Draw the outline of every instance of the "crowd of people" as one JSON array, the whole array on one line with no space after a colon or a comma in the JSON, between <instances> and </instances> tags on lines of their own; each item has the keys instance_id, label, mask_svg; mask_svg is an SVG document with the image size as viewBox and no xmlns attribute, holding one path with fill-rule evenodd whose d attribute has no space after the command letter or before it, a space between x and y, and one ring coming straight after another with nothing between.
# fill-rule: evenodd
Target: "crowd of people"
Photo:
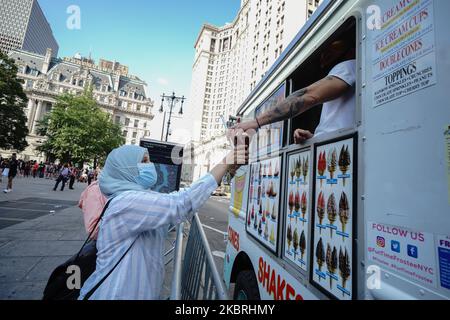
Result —
<instances>
[{"instance_id":1,"label":"crowd of people","mask_svg":"<svg viewBox=\"0 0 450 320\"><path fill-rule=\"evenodd\" d=\"M21 178L56 180L53 190L56 191L60 183L62 183L60 191L63 191L67 183L69 184L69 189L73 190L75 182L92 184L91 183L96 180L100 172L99 168L95 169L91 167L87 167L82 169L69 163L63 164L64 163L40 162L33 160L25 161L21 159L17 159L17 155L13 154L11 158L2 158L0 155L0 184L3 179L7 181L7 185L3 192L8 193L12 192L13 181L16 177Z\"/></svg>"}]
</instances>

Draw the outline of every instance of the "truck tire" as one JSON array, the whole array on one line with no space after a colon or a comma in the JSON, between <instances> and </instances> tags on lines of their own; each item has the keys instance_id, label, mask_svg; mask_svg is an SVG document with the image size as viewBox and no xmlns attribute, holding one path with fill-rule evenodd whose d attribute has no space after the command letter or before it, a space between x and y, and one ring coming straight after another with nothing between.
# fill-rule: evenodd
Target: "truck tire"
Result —
<instances>
[{"instance_id":1,"label":"truck tire","mask_svg":"<svg viewBox=\"0 0 450 320\"><path fill-rule=\"evenodd\" d=\"M238 275L236 279L236 283L234 291L234 300L248 300L252 301L261 300L259 291L256 277L253 271L245 270L246 271L241 271Z\"/></svg>"}]
</instances>

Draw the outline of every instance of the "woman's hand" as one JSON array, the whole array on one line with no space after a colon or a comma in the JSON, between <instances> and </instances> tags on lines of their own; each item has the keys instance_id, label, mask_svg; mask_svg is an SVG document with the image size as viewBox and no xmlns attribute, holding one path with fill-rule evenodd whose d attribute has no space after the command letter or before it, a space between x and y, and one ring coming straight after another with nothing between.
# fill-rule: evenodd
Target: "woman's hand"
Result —
<instances>
[{"instance_id":1,"label":"woman's hand","mask_svg":"<svg viewBox=\"0 0 450 320\"><path fill-rule=\"evenodd\" d=\"M314 137L314 136L311 132L307 130L297 129L294 133L294 140L296 144L300 144L305 142L305 141L310 139Z\"/></svg>"}]
</instances>

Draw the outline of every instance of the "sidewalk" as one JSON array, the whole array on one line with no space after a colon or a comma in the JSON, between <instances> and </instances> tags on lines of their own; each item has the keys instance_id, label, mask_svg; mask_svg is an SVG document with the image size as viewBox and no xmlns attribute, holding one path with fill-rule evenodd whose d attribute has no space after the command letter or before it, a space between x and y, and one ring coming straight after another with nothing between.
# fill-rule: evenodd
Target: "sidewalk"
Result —
<instances>
[{"instance_id":1,"label":"sidewalk","mask_svg":"<svg viewBox=\"0 0 450 320\"><path fill-rule=\"evenodd\" d=\"M80 195L86 184L75 184L76 191L67 189L63 192L51 190L55 181L40 179L20 179L15 179L14 191L7 195L2 192L0 196L0 222L10 221L15 224L0 230L0 299L41 299L44 288L52 270L58 265L65 261L78 251L86 237L81 211L76 205ZM39 214L40 217L19 223L16 222L25 219L17 219L14 223L14 216L20 214L21 218L31 213ZM54 206L54 210L48 210L48 214L43 215L45 209ZM25 205L26 209L18 208L19 205ZM3 191L5 185L4 181L1 186ZM26 203L27 199L31 199L31 203ZM5 214L9 218L4 218Z\"/></svg>"},{"instance_id":2,"label":"sidewalk","mask_svg":"<svg viewBox=\"0 0 450 320\"><path fill-rule=\"evenodd\" d=\"M14 191L8 195L3 193L5 182L1 183L0 198L0 300L40 300L45 286L52 271L59 265L78 252L87 237L84 227L82 213L77 205L81 192L86 188L87 184L75 184L75 190L69 190L66 185L65 192L53 191L54 181L42 179L27 179L19 178L14 181ZM170 289L172 274L172 264L166 268L166 276L163 289L162 296L167 297L170 293ZM166 252L175 239L176 233L172 231L166 241Z\"/></svg>"}]
</instances>

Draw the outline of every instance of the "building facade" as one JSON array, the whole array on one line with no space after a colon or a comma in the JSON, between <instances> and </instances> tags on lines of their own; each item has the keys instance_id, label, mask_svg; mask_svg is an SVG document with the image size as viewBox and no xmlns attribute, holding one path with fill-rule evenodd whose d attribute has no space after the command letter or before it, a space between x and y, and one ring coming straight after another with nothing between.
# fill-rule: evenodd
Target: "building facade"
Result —
<instances>
[{"instance_id":1,"label":"building facade","mask_svg":"<svg viewBox=\"0 0 450 320\"><path fill-rule=\"evenodd\" d=\"M40 55L20 50L14 50L10 52L9 56L14 59L18 68L18 77L24 80L24 90L29 100L26 112L28 120L28 128L30 133L27 139L29 146L21 155L25 159L44 160L44 155L37 153L36 149L45 138L37 135L38 121L42 120L45 114L51 111L57 97L62 94L82 94L87 87L92 87L94 96L101 108L110 114L113 121L122 125L124 136L127 144L134 144L138 145L141 138L150 136L149 124L153 117L152 111L154 103L146 94L146 83L135 76L124 74L123 70L127 67L116 69L113 65L110 69L105 63L102 67L95 64L94 60L76 55L72 58L66 58L62 59L52 58L52 50L48 49L45 55Z\"/></svg>"},{"instance_id":2,"label":"building facade","mask_svg":"<svg viewBox=\"0 0 450 320\"><path fill-rule=\"evenodd\" d=\"M51 28L37 0L0 0L0 50L7 54L14 49L21 49L38 54L45 55L47 48L52 48L53 57L57 57L59 48L54 36Z\"/></svg>"},{"instance_id":3,"label":"building facade","mask_svg":"<svg viewBox=\"0 0 450 320\"><path fill-rule=\"evenodd\" d=\"M231 115L235 115L239 107L293 39L300 29L319 6L322 0L242 0L240 9L235 19L232 23L219 27L208 24L203 25L195 44L195 55L193 67L190 97L190 108L195 114L193 124L193 140L196 145L195 158L196 165L192 175L194 180L205 173L212 163L220 161L224 153L223 146L227 145L225 135L226 128L224 123Z\"/></svg>"}]
</instances>

